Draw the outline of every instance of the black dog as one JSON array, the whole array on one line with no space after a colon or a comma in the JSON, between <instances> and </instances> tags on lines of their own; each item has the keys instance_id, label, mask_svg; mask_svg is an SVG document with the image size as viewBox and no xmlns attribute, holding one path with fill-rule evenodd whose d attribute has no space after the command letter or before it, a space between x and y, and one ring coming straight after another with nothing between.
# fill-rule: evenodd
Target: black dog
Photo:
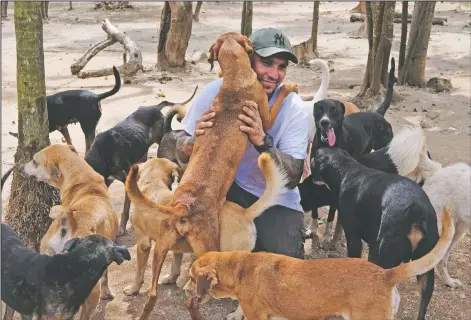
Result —
<instances>
[{"instance_id":1,"label":"black dog","mask_svg":"<svg viewBox=\"0 0 471 320\"><path fill-rule=\"evenodd\" d=\"M362 250L362 239L369 245L369 260L374 263L386 269L397 266L403 262L420 258L430 251L435 245L439 238L435 211L428 197L418 184L408 178L393 174L389 174L363 166L355 160L344 150L337 148L323 147L315 151L312 165L313 179L318 182L325 182L329 188L339 200L339 220L344 229L347 242L348 256L360 258ZM425 313L433 292L434 284L434 269L417 277L421 288L421 299L418 319L425 319Z\"/></svg>"},{"instance_id":2,"label":"black dog","mask_svg":"<svg viewBox=\"0 0 471 320\"><path fill-rule=\"evenodd\" d=\"M343 103L337 100L327 99L316 102L314 106L314 114L316 129L316 133L311 152L311 159L315 149L323 146L335 146L348 151L354 157L370 152L372 149L377 150L385 146L391 141L393 134L391 125L385 120L384 115L390 106L392 99L393 87L395 80L394 72L395 68L394 58L392 57L387 94L381 106L374 112L362 112L354 113L344 117L345 107Z\"/></svg>"},{"instance_id":3,"label":"black dog","mask_svg":"<svg viewBox=\"0 0 471 320\"><path fill-rule=\"evenodd\" d=\"M136 163L147 161L147 153L150 146L155 143L160 144L164 133L164 123L166 119L161 111L165 107L188 103L194 96L198 87L197 85L192 96L186 101L179 103L164 101L155 106L144 106L140 107L133 113L110 129L98 134L89 151L85 157L86 162L98 173L104 177L106 185L109 186L115 179L124 183L131 166ZM130 201L126 193L125 200L118 236L124 235L127 222L129 218Z\"/></svg>"},{"instance_id":4,"label":"black dog","mask_svg":"<svg viewBox=\"0 0 471 320\"><path fill-rule=\"evenodd\" d=\"M112 241L98 235L92 235L82 239L76 238L70 240L64 245L68 253L51 256L40 254L26 247L15 232L2 222L1 228L2 248L2 276L1 291L2 299L7 306L20 313L23 319L31 319L35 316L40 317L63 317L63 319L72 319L86 299L106 269L113 261L120 265L124 260L130 260L130 253L126 247L117 245Z\"/></svg>"},{"instance_id":5,"label":"black dog","mask_svg":"<svg viewBox=\"0 0 471 320\"><path fill-rule=\"evenodd\" d=\"M85 136L86 148L86 153L88 152L92 143L95 138L95 130L102 114L102 110L100 101L115 94L119 91L121 84L120 75L117 69L113 65L113 71L115 79L115 84L112 90L100 94L96 94L87 90L69 90L57 93L47 97L47 103L49 127L49 133L59 129L69 145L73 145L72 144L67 125L79 122L82 130ZM16 136L18 134L9 132L11 135Z\"/></svg>"}]
</instances>

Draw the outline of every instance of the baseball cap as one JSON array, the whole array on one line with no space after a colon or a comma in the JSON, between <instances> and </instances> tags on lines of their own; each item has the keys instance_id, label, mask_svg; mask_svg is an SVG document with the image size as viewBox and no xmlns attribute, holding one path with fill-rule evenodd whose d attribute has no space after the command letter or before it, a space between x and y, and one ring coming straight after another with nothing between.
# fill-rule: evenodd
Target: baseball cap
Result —
<instances>
[{"instance_id":1,"label":"baseball cap","mask_svg":"<svg viewBox=\"0 0 471 320\"><path fill-rule=\"evenodd\" d=\"M280 53L285 53L289 60L297 64L298 60L296 56L292 53L291 44L286 34L279 29L275 28L263 28L256 31L251 35L250 40L252 41L253 47L256 53L262 57L268 57L275 54Z\"/></svg>"}]
</instances>

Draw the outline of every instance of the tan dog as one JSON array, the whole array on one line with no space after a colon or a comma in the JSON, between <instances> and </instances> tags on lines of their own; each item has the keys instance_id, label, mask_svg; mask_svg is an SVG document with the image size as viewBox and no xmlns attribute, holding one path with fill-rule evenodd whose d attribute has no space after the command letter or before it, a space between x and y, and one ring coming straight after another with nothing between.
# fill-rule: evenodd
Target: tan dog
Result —
<instances>
[{"instance_id":1,"label":"tan dog","mask_svg":"<svg viewBox=\"0 0 471 320\"><path fill-rule=\"evenodd\" d=\"M252 69L247 51L251 51L251 41L246 37L237 34L222 43L219 52L212 52L213 58L216 54L225 76L223 84L213 103L212 107L216 112L214 125L206 130L205 134L197 137L190 160L181 181L174 194L168 206L153 204L162 217L160 232L156 235L153 264L153 276L148 298L139 319L148 319L157 299L157 284L160 272L167 253L181 238L185 239L198 256L207 251L219 251L220 247L219 221L218 216L221 211L227 193L234 179L240 162L248 144L248 136L239 129L243 122L237 118L244 106L254 109L260 109L262 114L268 110L268 98L255 73ZM285 85L281 90L276 102L280 104L289 93ZM270 125L264 122L264 127Z\"/></svg>"},{"instance_id":2,"label":"tan dog","mask_svg":"<svg viewBox=\"0 0 471 320\"><path fill-rule=\"evenodd\" d=\"M151 240L155 241L166 226L161 224L166 216L159 213L154 203L166 205L172 200L173 192L170 188L172 181L169 177L174 176L174 182L178 179L179 170L178 165L166 159L149 159L142 167L133 166L126 180L126 189L135 208L132 219L137 241L137 271L134 284L125 288L124 292L128 295L133 295L138 293L143 283L145 269L151 247ZM266 189L262 196L253 205L246 209L234 203L226 201L219 216L220 244L220 251L233 251L237 250L250 251L255 247L256 237L256 231L253 220L271 206L275 205L277 196L286 182L285 176L268 153L262 153L259 157L258 162L260 169L266 179ZM168 284L175 283L180 273L183 253L192 252L191 248L185 240L181 239L171 248L173 255L171 274L165 277L161 283Z\"/></svg>"},{"instance_id":3,"label":"tan dog","mask_svg":"<svg viewBox=\"0 0 471 320\"><path fill-rule=\"evenodd\" d=\"M398 310L400 297L396 287L400 282L430 270L443 258L453 238L454 228L449 212L443 211L443 230L436 246L424 257L391 269L384 269L363 259L353 258L341 258L302 260L276 254L239 252L224 253L212 252L204 254L193 263L190 272L190 279L185 288L189 296L196 296L200 299L208 294L215 298L227 298L238 299L247 320L261 320L276 316L295 320L341 318L345 320L392 320Z\"/></svg>"},{"instance_id":4,"label":"tan dog","mask_svg":"<svg viewBox=\"0 0 471 320\"><path fill-rule=\"evenodd\" d=\"M118 230L118 220L117 215L112 206L107 187L104 182L104 178L93 170L83 158L79 156L73 146L60 145L56 144L47 147L36 153L31 161L24 166L25 173L58 188L60 192L62 204L51 208L50 217L54 220L41 241L41 253L58 254L62 252L65 242L73 237L85 237L92 234L98 234L114 241ZM97 284L82 307L80 319L90 319L99 301L100 296L104 299L113 299L108 283L107 270L101 280L101 296L100 292L100 286Z\"/></svg>"}]
</instances>

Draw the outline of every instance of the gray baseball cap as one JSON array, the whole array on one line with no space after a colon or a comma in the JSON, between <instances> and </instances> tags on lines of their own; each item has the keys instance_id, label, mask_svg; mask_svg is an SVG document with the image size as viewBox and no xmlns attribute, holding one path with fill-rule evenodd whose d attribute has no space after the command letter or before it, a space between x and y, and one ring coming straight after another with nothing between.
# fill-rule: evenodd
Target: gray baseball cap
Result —
<instances>
[{"instance_id":1,"label":"gray baseball cap","mask_svg":"<svg viewBox=\"0 0 471 320\"><path fill-rule=\"evenodd\" d=\"M273 28L264 28L256 31L251 35L250 40L252 41L253 47L256 53L262 57L268 57L275 54L280 53L285 53L289 60L297 64L299 59L293 54L290 41L286 34L279 29Z\"/></svg>"}]
</instances>

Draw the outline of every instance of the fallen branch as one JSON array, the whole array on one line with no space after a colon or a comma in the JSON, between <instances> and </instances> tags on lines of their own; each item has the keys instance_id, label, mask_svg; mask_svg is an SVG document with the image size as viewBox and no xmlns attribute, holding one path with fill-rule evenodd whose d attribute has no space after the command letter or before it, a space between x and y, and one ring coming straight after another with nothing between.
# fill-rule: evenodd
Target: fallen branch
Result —
<instances>
[{"instance_id":1,"label":"fallen branch","mask_svg":"<svg viewBox=\"0 0 471 320\"><path fill-rule=\"evenodd\" d=\"M86 71L81 71L90 60L99 52L105 48L117 42L121 43L124 47L124 51L129 53L129 60L117 68L121 74L128 77L132 77L134 75L140 70L142 70L142 56L140 51L134 42L126 35L113 26L107 18L102 23L102 28L108 35L107 39L96 44L87 50L81 58L71 66L71 71L73 75L78 74L78 77L82 79L92 77L99 77L111 75L113 74L113 68L107 68L98 70Z\"/></svg>"},{"instance_id":2,"label":"fallen branch","mask_svg":"<svg viewBox=\"0 0 471 320\"><path fill-rule=\"evenodd\" d=\"M366 15L362 14L353 13L350 17L350 22L362 22L365 20L365 16ZM432 17L432 24L435 25L444 25L444 22L447 22L447 17L436 16L438 17ZM394 23L401 23L402 21L401 13L396 12L395 15L394 19ZM411 23L412 17L412 15L408 15L408 23Z\"/></svg>"}]
</instances>

